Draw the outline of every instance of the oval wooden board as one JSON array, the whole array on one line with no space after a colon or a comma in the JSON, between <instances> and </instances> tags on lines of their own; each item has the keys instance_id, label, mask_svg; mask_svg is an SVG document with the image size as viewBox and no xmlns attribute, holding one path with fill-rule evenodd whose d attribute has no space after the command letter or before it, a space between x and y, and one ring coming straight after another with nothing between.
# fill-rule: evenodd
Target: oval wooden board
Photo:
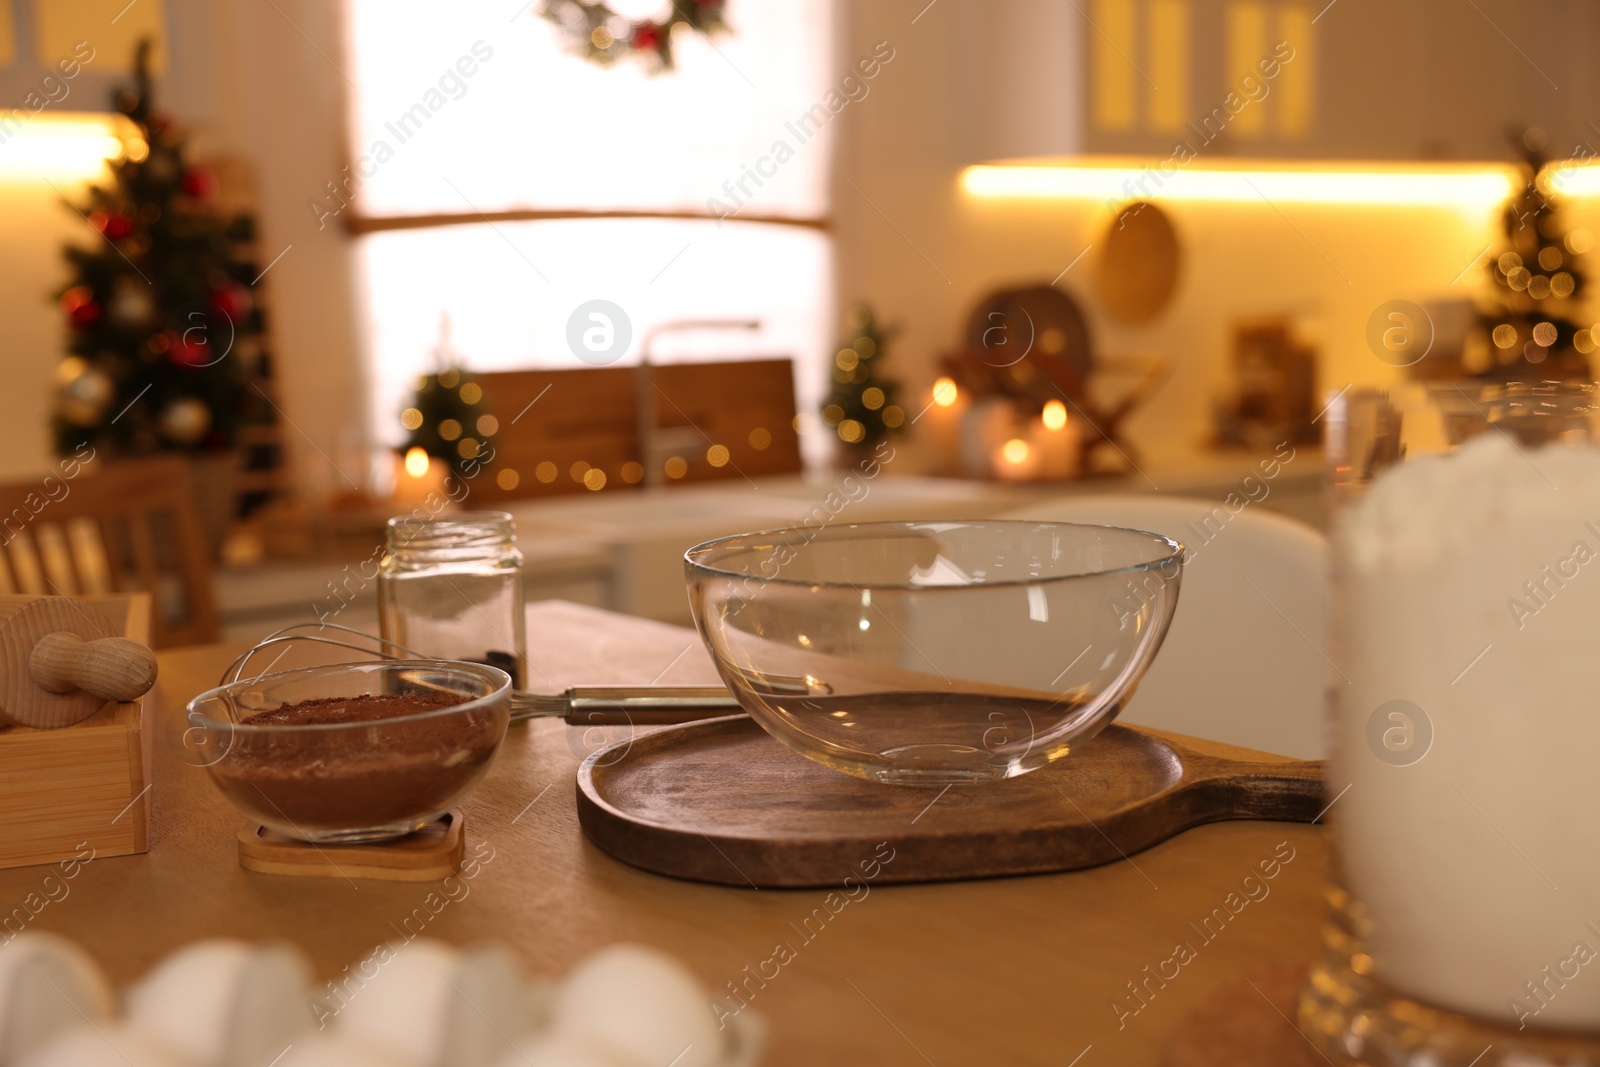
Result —
<instances>
[{"instance_id":1,"label":"oval wooden board","mask_svg":"<svg viewBox=\"0 0 1600 1067\"><path fill-rule=\"evenodd\" d=\"M839 773L785 748L744 715L679 725L619 742L589 755L577 774L577 805L584 832L600 848L625 863L667 876L738 886L791 887L838 885L886 842L895 856L874 879L877 883L958 880L1078 869L1118 860L1199 824L1235 819L1315 820L1323 808L1322 762L1280 759L1212 743L1113 725L1064 760L1007 781L945 787L883 785Z\"/></svg>"},{"instance_id":2,"label":"oval wooden board","mask_svg":"<svg viewBox=\"0 0 1600 1067\"><path fill-rule=\"evenodd\" d=\"M1169 305L1177 287L1182 257L1178 236L1169 216L1155 204L1142 201L1125 206L1112 221L1104 235L1097 278L1099 295L1105 307L1125 323L1144 323L1153 320Z\"/></svg>"}]
</instances>

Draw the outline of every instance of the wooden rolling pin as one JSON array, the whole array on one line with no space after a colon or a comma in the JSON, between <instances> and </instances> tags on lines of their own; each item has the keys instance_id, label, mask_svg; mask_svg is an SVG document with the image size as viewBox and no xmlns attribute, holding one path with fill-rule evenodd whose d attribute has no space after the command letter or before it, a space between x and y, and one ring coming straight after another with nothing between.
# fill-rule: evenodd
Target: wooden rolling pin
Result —
<instances>
[{"instance_id":1,"label":"wooden rolling pin","mask_svg":"<svg viewBox=\"0 0 1600 1067\"><path fill-rule=\"evenodd\" d=\"M45 728L66 727L93 716L107 701L128 701L143 695L153 686L158 669L151 650L132 640L114 636L111 624L97 608L64 597L0 596L0 724Z\"/></svg>"}]
</instances>

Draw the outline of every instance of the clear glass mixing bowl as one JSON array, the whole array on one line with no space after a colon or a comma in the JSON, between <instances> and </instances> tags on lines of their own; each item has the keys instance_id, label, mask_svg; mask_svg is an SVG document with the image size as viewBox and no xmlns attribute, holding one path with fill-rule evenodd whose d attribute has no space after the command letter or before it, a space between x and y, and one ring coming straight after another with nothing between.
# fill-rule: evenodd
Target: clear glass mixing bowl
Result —
<instances>
[{"instance_id":1,"label":"clear glass mixing bowl","mask_svg":"<svg viewBox=\"0 0 1600 1067\"><path fill-rule=\"evenodd\" d=\"M929 521L802 527L738 535L707 542L685 553L689 597L699 630L725 682L749 714L774 737L802 755L854 776L887 782L936 783L1002 779L1026 773L1068 754L1072 743L1090 738L1115 718L1157 653L1177 603L1184 548L1177 540L1151 533L1111 527L1019 521Z\"/></svg>"},{"instance_id":2,"label":"clear glass mixing bowl","mask_svg":"<svg viewBox=\"0 0 1600 1067\"><path fill-rule=\"evenodd\" d=\"M433 822L464 798L484 776L507 731L512 680L501 669L463 661L401 661L307 667L238 681L198 695L188 704L186 750L192 763L204 767L223 794L241 812L270 830L301 840L322 843L357 843L403 836ZM377 718L359 718L358 710L376 700L438 706ZM308 700L321 704L315 722L278 722L276 717Z\"/></svg>"}]
</instances>

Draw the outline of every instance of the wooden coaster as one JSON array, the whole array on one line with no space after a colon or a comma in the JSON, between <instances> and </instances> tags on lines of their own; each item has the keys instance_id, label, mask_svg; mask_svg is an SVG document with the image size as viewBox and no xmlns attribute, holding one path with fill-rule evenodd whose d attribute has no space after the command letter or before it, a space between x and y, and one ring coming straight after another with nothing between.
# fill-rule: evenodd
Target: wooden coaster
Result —
<instances>
[{"instance_id":1,"label":"wooden coaster","mask_svg":"<svg viewBox=\"0 0 1600 1067\"><path fill-rule=\"evenodd\" d=\"M458 872L464 853L464 819L460 810L452 810L430 825L403 838L370 844L315 844L296 840L261 827L239 831L238 839L239 863L244 869L260 873L291 876L417 882L436 881Z\"/></svg>"},{"instance_id":2,"label":"wooden coaster","mask_svg":"<svg viewBox=\"0 0 1600 1067\"><path fill-rule=\"evenodd\" d=\"M1163 1067L1322 1067L1326 1062L1296 1026L1297 997L1307 980L1310 966L1296 962L1255 973L1217 989L1172 1030L1162 1058Z\"/></svg>"}]
</instances>

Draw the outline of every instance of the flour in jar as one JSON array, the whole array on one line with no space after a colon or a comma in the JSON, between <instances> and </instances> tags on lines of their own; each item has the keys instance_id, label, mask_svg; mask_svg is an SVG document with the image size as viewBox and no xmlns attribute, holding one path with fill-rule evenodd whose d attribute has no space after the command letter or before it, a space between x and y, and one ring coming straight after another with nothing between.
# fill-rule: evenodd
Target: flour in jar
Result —
<instances>
[{"instance_id":1,"label":"flour in jar","mask_svg":"<svg viewBox=\"0 0 1600 1067\"><path fill-rule=\"evenodd\" d=\"M1369 919L1374 975L1418 999L1518 1026L1600 1028L1600 476L1600 452L1589 446L1520 447L1491 430L1448 456L1419 458L1388 469L1345 514L1336 535L1343 603L1342 674L1331 777L1335 791L1350 786L1334 809L1344 880Z\"/></svg>"}]
</instances>

